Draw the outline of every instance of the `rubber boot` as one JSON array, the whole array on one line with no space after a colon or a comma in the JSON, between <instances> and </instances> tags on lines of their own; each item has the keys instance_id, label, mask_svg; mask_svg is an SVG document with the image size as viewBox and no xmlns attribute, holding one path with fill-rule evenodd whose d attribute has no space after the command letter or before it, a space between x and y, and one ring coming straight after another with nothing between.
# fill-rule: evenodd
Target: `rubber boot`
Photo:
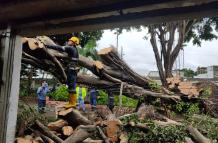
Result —
<instances>
[{"instance_id":1,"label":"rubber boot","mask_svg":"<svg viewBox=\"0 0 218 143\"><path fill-rule=\"evenodd\" d=\"M69 93L69 101L65 106L65 108L69 108L76 107L77 101L77 95L74 93Z\"/></svg>"}]
</instances>

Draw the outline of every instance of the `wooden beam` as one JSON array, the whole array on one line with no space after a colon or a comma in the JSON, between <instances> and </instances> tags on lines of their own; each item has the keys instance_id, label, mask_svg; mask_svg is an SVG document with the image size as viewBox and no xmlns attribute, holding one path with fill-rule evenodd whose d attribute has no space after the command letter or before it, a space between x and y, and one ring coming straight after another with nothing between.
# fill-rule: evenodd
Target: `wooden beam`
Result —
<instances>
[{"instance_id":1,"label":"wooden beam","mask_svg":"<svg viewBox=\"0 0 218 143\"><path fill-rule=\"evenodd\" d=\"M75 10L75 9L59 11L54 13L49 13L38 16L30 17L28 19L28 17L14 21L13 23L20 24L18 25L23 24L27 25L29 23L33 23L37 21L46 21L46 23L56 23L60 22L73 21L84 20L92 18L99 18L118 15L123 14L127 14L139 12L143 12L147 11L147 12L155 10L160 10L172 8L193 7L208 4L216 1L218 0L206 0L208 1L202 0L188 0L190 1L182 0L184 1L176 0L166 0L146 1L139 0L131 1L128 0L124 2L117 2L114 4L95 6L96 7L91 7L84 9Z\"/></svg>"},{"instance_id":2,"label":"wooden beam","mask_svg":"<svg viewBox=\"0 0 218 143\"><path fill-rule=\"evenodd\" d=\"M207 4L195 6L191 6L178 8L171 8L161 9L143 12L137 13L132 13L123 15L98 18L84 20L74 21L65 22L56 24L42 23L40 23L34 26L26 27L24 25L20 27L18 25L17 29L23 29L18 31L20 34L29 36L47 34L56 34L69 33L69 31L75 31L73 32L84 31L88 31L100 29L114 28L119 27L123 27L137 25L142 25L151 24L170 21L186 19L193 18L199 18L211 16L217 16L218 14L218 1L214 2Z\"/></svg>"}]
</instances>

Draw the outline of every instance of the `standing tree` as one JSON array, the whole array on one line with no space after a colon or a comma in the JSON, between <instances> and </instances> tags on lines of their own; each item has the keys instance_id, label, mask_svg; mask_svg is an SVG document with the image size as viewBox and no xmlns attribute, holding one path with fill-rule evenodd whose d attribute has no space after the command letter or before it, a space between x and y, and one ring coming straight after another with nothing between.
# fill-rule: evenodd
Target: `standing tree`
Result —
<instances>
[{"instance_id":1,"label":"standing tree","mask_svg":"<svg viewBox=\"0 0 218 143\"><path fill-rule=\"evenodd\" d=\"M191 41L199 46L201 45L201 40L212 40L217 38L217 36L213 33L214 29L218 30L218 18L203 18L205 19L197 20L184 20L157 24L146 26L148 29L148 33L150 38L150 42L152 46L156 61L157 67L159 71L160 78L163 86L167 87L167 85L166 78L174 76L172 74L172 72L173 66L179 53L183 48L184 47L184 43L187 42Z\"/></svg>"},{"instance_id":2,"label":"standing tree","mask_svg":"<svg viewBox=\"0 0 218 143\"><path fill-rule=\"evenodd\" d=\"M181 70L184 72L184 76L188 78L192 78L197 75L196 72L195 72L191 69L189 69L185 68Z\"/></svg>"}]
</instances>

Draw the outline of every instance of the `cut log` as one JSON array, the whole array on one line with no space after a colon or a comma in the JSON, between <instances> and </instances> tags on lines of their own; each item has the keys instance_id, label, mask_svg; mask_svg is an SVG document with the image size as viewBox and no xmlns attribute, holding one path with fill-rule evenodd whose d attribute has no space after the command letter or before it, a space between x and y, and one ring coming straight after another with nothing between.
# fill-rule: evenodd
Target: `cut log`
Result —
<instances>
[{"instance_id":1,"label":"cut log","mask_svg":"<svg viewBox=\"0 0 218 143\"><path fill-rule=\"evenodd\" d=\"M18 143L32 143L32 141L31 140L20 137L18 138L16 138L15 142Z\"/></svg>"},{"instance_id":2,"label":"cut log","mask_svg":"<svg viewBox=\"0 0 218 143\"><path fill-rule=\"evenodd\" d=\"M116 142L117 142L119 137L119 132L121 131L120 128L120 122L117 120L109 120L108 122L107 120L106 126L107 124L106 129L106 134L109 139L111 140L109 141Z\"/></svg>"},{"instance_id":3,"label":"cut log","mask_svg":"<svg viewBox=\"0 0 218 143\"><path fill-rule=\"evenodd\" d=\"M84 116L77 110L72 108L68 108L70 109L63 110L58 113L59 117L67 121L70 126L75 127L79 125L89 125L93 123Z\"/></svg>"},{"instance_id":4,"label":"cut log","mask_svg":"<svg viewBox=\"0 0 218 143\"><path fill-rule=\"evenodd\" d=\"M183 94L188 96L189 98L194 97L198 97L199 95L199 91L198 87L191 82L187 81L183 82L185 81L182 81L180 77L176 76L177 77L167 78L167 82L170 89L175 90L179 90L177 91Z\"/></svg>"},{"instance_id":5,"label":"cut log","mask_svg":"<svg viewBox=\"0 0 218 143\"><path fill-rule=\"evenodd\" d=\"M69 137L62 143L80 143L86 139L91 136L92 133L96 130L96 126L94 125L79 125L70 137Z\"/></svg>"},{"instance_id":6,"label":"cut log","mask_svg":"<svg viewBox=\"0 0 218 143\"><path fill-rule=\"evenodd\" d=\"M120 120L133 116L137 115L137 113L132 113L130 114L126 114L117 118Z\"/></svg>"},{"instance_id":7,"label":"cut log","mask_svg":"<svg viewBox=\"0 0 218 143\"><path fill-rule=\"evenodd\" d=\"M33 140L33 136L29 135L27 135L23 138L30 140Z\"/></svg>"},{"instance_id":8,"label":"cut log","mask_svg":"<svg viewBox=\"0 0 218 143\"><path fill-rule=\"evenodd\" d=\"M64 126L62 129L63 135L68 136L72 135L73 131L73 128L70 126Z\"/></svg>"},{"instance_id":9,"label":"cut log","mask_svg":"<svg viewBox=\"0 0 218 143\"><path fill-rule=\"evenodd\" d=\"M44 143L43 139L42 138L38 136L39 137L34 138L35 141L39 143Z\"/></svg>"},{"instance_id":10,"label":"cut log","mask_svg":"<svg viewBox=\"0 0 218 143\"><path fill-rule=\"evenodd\" d=\"M172 120L168 120L167 122L164 121L154 120L154 124L155 123L158 125L163 126L176 125L183 125L180 123Z\"/></svg>"},{"instance_id":11,"label":"cut log","mask_svg":"<svg viewBox=\"0 0 218 143\"><path fill-rule=\"evenodd\" d=\"M127 133L121 133L120 138L119 136L120 142L121 143L128 143L128 138Z\"/></svg>"},{"instance_id":12,"label":"cut log","mask_svg":"<svg viewBox=\"0 0 218 143\"><path fill-rule=\"evenodd\" d=\"M185 137L185 143L194 143L191 138L187 137Z\"/></svg>"},{"instance_id":13,"label":"cut log","mask_svg":"<svg viewBox=\"0 0 218 143\"><path fill-rule=\"evenodd\" d=\"M103 143L103 140L94 140L90 138L85 139L82 143Z\"/></svg>"},{"instance_id":14,"label":"cut log","mask_svg":"<svg viewBox=\"0 0 218 143\"><path fill-rule=\"evenodd\" d=\"M195 128L190 125L191 126L187 126L189 127L187 128L189 132L194 139L197 143L213 143L213 141L207 138L200 133L197 128Z\"/></svg>"},{"instance_id":15,"label":"cut log","mask_svg":"<svg viewBox=\"0 0 218 143\"><path fill-rule=\"evenodd\" d=\"M61 130L61 128L68 125L68 124L65 120L61 119L60 120L53 122L52 122L47 125L50 130L52 131L56 131Z\"/></svg>"},{"instance_id":16,"label":"cut log","mask_svg":"<svg viewBox=\"0 0 218 143\"><path fill-rule=\"evenodd\" d=\"M181 78L179 76L175 76L175 77L168 78L166 79L168 84L170 87L170 88L174 88L179 85L180 81L181 83Z\"/></svg>"},{"instance_id":17,"label":"cut log","mask_svg":"<svg viewBox=\"0 0 218 143\"><path fill-rule=\"evenodd\" d=\"M55 143L53 140L48 137L44 135L40 132L31 128L30 128L36 136L40 136L43 140L45 143Z\"/></svg>"},{"instance_id":18,"label":"cut log","mask_svg":"<svg viewBox=\"0 0 218 143\"><path fill-rule=\"evenodd\" d=\"M112 76L113 77L121 80L125 82L130 82L133 84L143 87L148 87L148 82L152 80L150 80L146 78L141 76L135 72L120 58L118 52L117 54L116 48L112 47L108 47L110 48L105 48L99 51L98 54L101 58L103 63L104 64L110 67L115 71L119 71L121 73L121 77L114 74L111 73L113 72L108 71L107 74ZM129 80L125 80L129 78L130 80ZM133 80L131 81L131 78ZM123 79L122 77L123 75Z\"/></svg>"},{"instance_id":19,"label":"cut log","mask_svg":"<svg viewBox=\"0 0 218 143\"><path fill-rule=\"evenodd\" d=\"M108 139L102 130L98 125L97 127L98 131L105 143L110 143L109 139Z\"/></svg>"},{"instance_id":20,"label":"cut log","mask_svg":"<svg viewBox=\"0 0 218 143\"><path fill-rule=\"evenodd\" d=\"M44 134L53 140L58 143L62 143L63 141L63 140L50 131L49 130L46 126L43 125L40 121L36 120L36 125L41 129Z\"/></svg>"}]
</instances>

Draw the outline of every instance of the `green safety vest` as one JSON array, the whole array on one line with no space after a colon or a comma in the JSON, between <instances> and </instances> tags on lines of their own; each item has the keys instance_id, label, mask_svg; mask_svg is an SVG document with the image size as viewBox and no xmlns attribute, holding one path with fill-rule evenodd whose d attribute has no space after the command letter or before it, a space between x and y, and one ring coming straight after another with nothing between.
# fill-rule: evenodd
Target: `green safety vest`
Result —
<instances>
[{"instance_id":1,"label":"green safety vest","mask_svg":"<svg viewBox=\"0 0 218 143\"><path fill-rule=\"evenodd\" d=\"M82 97L84 100L87 94L87 91L85 87L82 87ZM77 98L79 98L79 88L81 87L76 87L76 90Z\"/></svg>"}]
</instances>

